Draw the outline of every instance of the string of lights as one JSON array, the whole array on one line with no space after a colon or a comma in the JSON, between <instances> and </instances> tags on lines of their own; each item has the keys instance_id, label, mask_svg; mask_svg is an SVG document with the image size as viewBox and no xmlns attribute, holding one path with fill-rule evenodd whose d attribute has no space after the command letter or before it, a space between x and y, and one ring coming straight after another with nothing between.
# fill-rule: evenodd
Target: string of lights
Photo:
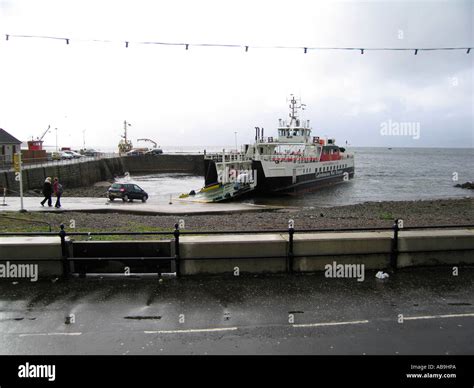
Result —
<instances>
[{"instance_id":1,"label":"string of lights","mask_svg":"<svg viewBox=\"0 0 474 388\"><path fill-rule=\"evenodd\" d=\"M305 54L311 51L333 50L334 51L358 51L362 54L367 51L413 51L415 56L422 51L452 51L456 50L466 51L466 55L470 53L472 47L439 47L419 48L415 47L409 48L381 47L370 48L366 47L315 47L293 46L269 46L249 45L229 44L207 43L188 43L170 42L148 41L123 41L119 42L110 40L92 39L74 39L63 37L31 35L5 34L7 42L13 38L26 38L41 39L62 40L68 45L73 41L83 42L104 43L122 43L126 49L132 45L151 45L174 46L183 46L187 51L191 47L206 47L229 48L239 48L247 52L251 49L273 49L300 50Z\"/></svg>"}]
</instances>

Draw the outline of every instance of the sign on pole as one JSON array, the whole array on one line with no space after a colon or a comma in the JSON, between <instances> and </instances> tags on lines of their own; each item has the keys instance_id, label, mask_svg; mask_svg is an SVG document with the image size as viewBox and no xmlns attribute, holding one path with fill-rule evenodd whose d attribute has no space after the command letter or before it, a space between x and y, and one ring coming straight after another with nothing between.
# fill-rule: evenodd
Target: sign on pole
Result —
<instances>
[{"instance_id":1,"label":"sign on pole","mask_svg":"<svg viewBox=\"0 0 474 388\"><path fill-rule=\"evenodd\" d=\"M23 201L23 191L22 172L22 168L21 151L18 151L20 152L14 154L14 162L15 178L18 182L19 180L20 192L20 203L21 205L20 212L25 212Z\"/></svg>"},{"instance_id":2,"label":"sign on pole","mask_svg":"<svg viewBox=\"0 0 474 388\"><path fill-rule=\"evenodd\" d=\"M22 153L15 153L13 156L14 165L14 169L16 173L18 173L20 172L21 154Z\"/></svg>"}]
</instances>

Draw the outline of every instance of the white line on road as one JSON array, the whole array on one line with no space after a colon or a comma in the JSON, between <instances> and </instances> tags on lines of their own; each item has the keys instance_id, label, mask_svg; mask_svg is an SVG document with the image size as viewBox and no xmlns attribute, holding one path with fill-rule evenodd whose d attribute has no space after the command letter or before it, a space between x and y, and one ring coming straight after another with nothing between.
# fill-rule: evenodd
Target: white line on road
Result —
<instances>
[{"instance_id":1,"label":"white line on road","mask_svg":"<svg viewBox=\"0 0 474 388\"><path fill-rule=\"evenodd\" d=\"M165 334L186 333L191 333L210 332L231 331L239 329L236 327L229 327L227 328L220 328L198 329L192 329L174 330L170 330L148 331L144 331L144 333L149 334Z\"/></svg>"},{"instance_id":2,"label":"white line on road","mask_svg":"<svg viewBox=\"0 0 474 388\"><path fill-rule=\"evenodd\" d=\"M430 319L450 318L465 317L474 317L474 313L468 313L464 314L451 314L441 315L423 316L403 317L403 320L411 320Z\"/></svg>"},{"instance_id":3,"label":"white line on road","mask_svg":"<svg viewBox=\"0 0 474 388\"><path fill-rule=\"evenodd\" d=\"M80 332L73 332L71 333L26 333L18 335L21 337L32 336L77 336L83 334Z\"/></svg>"},{"instance_id":4,"label":"white line on road","mask_svg":"<svg viewBox=\"0 0 474 388\"><path fill-rule=\"evenodd\" d=\"M313 327L328 326L345 325L358 324L362 324L369 323L369 321L367 320L362 320L361 321L357 321L337 322L332 322L320 323L300 324L294 324L291 326L296 327Z\"/></svg>"}]
</instances>

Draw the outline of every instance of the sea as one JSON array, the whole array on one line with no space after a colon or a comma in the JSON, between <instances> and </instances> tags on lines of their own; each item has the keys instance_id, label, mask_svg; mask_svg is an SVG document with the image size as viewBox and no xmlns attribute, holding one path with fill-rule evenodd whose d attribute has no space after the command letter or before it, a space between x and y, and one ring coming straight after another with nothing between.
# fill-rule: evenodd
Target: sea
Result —
<instances>
[{"instance_id":1,"label":"sea","mask_svg":"<svg viewBox=\"0 0 474 388\"><path fill-rule=\"evenodd\" d=\"M308 193L259 197L241 200L242 202L269 205L306 207L317 206L327 207L354 204L366 202L424 200L472 197L472 190L457 188L456 184L474 180L474 148L459 149L429 148L355 148L349 150L355 154L355 177L347 182L320 188ZM149 193L150 197L161 202L172 200L181 194L199 190L204 184L204 177L182 174L150 174L130 177L135 182Z\"/></svg>"}]
</instances>

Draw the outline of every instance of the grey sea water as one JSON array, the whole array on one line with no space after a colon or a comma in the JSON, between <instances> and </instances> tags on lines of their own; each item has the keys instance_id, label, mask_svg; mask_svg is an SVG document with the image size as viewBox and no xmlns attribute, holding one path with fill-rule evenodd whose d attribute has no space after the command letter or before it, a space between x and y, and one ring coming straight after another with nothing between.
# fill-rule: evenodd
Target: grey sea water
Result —
<instances>
[{"instance_id":1,"label":"grey sea water","mask_svg":"<svg viewBox=\"0 0 474 388\"><path fill-rule=\"evenodd\" d=\"M354 179L344 183L318 189L305 194L264 197L243 200L250 203L290 206L334 206L360 203L370 201L386 201L419 200L471 197L473 191L454 187L455 184L474 180L474 149L396 148L352 148L356 159L356 173ZM153 174L155 175L133 176L134 180L159 201L168 201L171 194L174 198L179 194L202 188L204 181L203 177L199 177L180 174Z\"/></svg>"}]
</instances>

